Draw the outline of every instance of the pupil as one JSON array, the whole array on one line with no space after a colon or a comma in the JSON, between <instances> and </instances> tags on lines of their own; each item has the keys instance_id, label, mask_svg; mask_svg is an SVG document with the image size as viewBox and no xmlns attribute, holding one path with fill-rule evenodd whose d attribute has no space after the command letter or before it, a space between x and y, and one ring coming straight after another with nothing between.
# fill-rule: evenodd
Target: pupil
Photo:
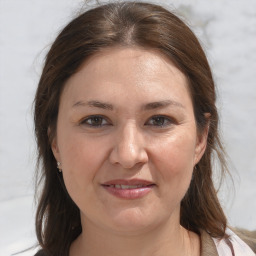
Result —
<instances>
[{"instance_id":1,"label":"pupil","mask_svg":"<svg viewBox=\"0 0 256 256\"><path fill-rule=\"evenodd\" d=\"M154 121L155 124L160 126L163 125L164 121L164 118L162 117L156 117Z\"/></svg>"},{"instance_id":2,"label":"pupil","mask_svg":"<svg viewBox=\"0 0 256 256\"><path fill-rule=\"evenodd\" d=\"M92 124L97 125L101 124L102 118L98 117L94 117L92 120Z\"/></svg>"}]
</instances>

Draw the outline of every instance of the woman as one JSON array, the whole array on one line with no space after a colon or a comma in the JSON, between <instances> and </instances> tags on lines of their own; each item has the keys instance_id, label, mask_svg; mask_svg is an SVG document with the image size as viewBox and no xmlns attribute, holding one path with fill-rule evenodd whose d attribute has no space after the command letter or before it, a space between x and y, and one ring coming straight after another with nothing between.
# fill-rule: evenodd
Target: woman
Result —
<instances>
[{"instance_id":1,"label":"woman","mask_svg":"<svg viewBox=\"0 0 256 256\"><path fill-rule=\"evenodd\" d=\"M226 170L223 148L218 136L218 115L215 104L216 97L214 83L206 57L196 37L186 25L172 13L157 5L135 2L124 2L103 5L82 14L67 25L55 40L47 56L35 99L35 129L39 151L38 159L42 167L39 182L42 187L36 218L36 230L39 243L42 248L37 255L77 255L157 255L254 255L252 251L233 233L227 227L227 221L217 197L212 178L212 159L215 154L219 160L223 176Z\"/></svg>"}]
</instances>

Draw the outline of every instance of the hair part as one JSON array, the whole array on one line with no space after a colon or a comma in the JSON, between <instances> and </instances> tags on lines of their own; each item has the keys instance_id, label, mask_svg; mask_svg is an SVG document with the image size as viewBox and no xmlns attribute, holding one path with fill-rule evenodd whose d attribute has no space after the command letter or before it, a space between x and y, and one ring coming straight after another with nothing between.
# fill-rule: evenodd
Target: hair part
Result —
<instances>
[{"instance_id":1,"label":"hair part","mask_svg":"<svg viewBox=\"0 0 256 256\"><path fill-rule=\"evenodd\" d=\"M199 234L201 229L205 230L213 237L221 238L225 236L227 221L217 197L217 193L213 184L212 171L212 158L215 153L220 161L221 175L227 172L224 151L218 133L218 115L215 103L216 99L215 86L207 59L199 42L193 33L184 22L171 12L157 5L138 2L124 2L103 5L85 12L69 23L59 34L47 55L35 98L35 109L34 113L35 131L38 148L38 164L41 168L36 186L42 186L36 217L36 232L40 246L52 255L67 255L71 244L81 232L81 223L79 210L68 194L61 174L57 171L56 162L51 149L51 143L56 133L56 129L60 97L67 80L76 73L82 64L90 57L105 49L118 46L129 47L138 47L156 50L165 56L178 67L181 72L187 77L189 90L191 95L198 132L203 131L208 124L209 128L206 152L198 164L189 188L181 204L181 224L187 229ZM206 118L205 113L210 113L210 117Z\"/></svg>"}]
</instances>

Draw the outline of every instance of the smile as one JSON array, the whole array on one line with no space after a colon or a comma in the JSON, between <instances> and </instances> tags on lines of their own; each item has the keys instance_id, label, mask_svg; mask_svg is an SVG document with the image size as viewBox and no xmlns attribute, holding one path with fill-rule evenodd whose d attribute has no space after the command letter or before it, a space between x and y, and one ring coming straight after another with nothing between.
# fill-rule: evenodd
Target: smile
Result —
<instances>
[{"instance_id":1,"label":"smile","mask_svg":"<svg viewBox=\"0 0 256 256\"><path fill-rule=\"evenodd\" d=\"M110 194L118 198L131 200L132 199L137 199L141 198L145 196L152 191L155 186L152 182L144 180L139 180L136 179L132 180L115 180L109 181L103 184L102 185L103 188Z\"/></svg>"},{"instance_id":2,"label":"smile","mask_svg":"<svg viewBox=\"0 0 256 256\"><path fill-rule=\"evenodd\" d=\"M115 185L112 184L108 186L113 188L120 189L135 189L145 187L147 186L140 184L142 185L130 185L116 184Z\"/></svg>"}]
</instances>

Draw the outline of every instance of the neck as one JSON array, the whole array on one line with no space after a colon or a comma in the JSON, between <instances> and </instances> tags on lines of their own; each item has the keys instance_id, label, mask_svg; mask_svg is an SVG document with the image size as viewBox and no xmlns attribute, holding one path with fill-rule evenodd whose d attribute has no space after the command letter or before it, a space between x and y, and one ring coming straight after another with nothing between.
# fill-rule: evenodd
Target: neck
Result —
<instances>
[{"instance_id":1,"label":"neck","mask_svg":"<svg viewBox=\"0 0 256 256\"><path fill-rule=\"evenodd\" d=\"M156 228L135 234L130 234L118 232L107 232L96 227L92 228L90 224L87 221L86 228L83 224L83 232L72 245L70 249L70 256L99 256L103 255L110 256L131 256L129 255L138 256L167 256L182 255L186 256L199 255L200 245L198 236L189 232L180 225L169 225L164 223Z\"/></svg>"}]
</instances>

